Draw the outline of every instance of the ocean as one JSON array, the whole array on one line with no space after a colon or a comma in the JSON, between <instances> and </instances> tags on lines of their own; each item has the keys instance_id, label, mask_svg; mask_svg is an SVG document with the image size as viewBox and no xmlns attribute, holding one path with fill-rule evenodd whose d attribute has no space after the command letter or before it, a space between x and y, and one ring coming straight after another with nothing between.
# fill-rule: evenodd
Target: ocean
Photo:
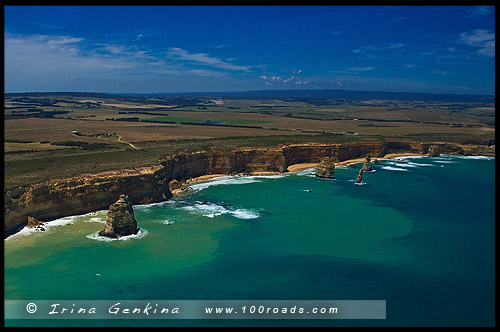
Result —
<instances>
[{"instance_id":1,"label":"ocean","mask_svg":"<svg viewBox=\"0 0 500 332\"><path fill-rule=\"evenodd\" d=\"M5 320L5 326L495 326L495 256L495 159L491 157L442 155L436 158L422 156L404 157L379 161L370 172L364 172L361 185L354 182L362 163L336 167L334 179L320 179L314 176L314 168L300 172L265 176L227 176L193 184L181 197L157 204L133 206L140 233L115 240L100 237L96 234L104 228L107 210L63 218L47 223L46 231L24 229L4 240L5 300L358 300L386 300L386 319L276 319L148 320L142 319L96 320L91 319Z\"/></svg>"}]
</instances>

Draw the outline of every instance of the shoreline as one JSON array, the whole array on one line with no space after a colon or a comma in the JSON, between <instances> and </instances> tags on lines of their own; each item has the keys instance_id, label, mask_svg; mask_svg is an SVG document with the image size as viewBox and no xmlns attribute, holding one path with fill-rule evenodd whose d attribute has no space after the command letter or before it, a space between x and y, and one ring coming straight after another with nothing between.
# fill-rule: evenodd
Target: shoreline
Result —
<instances>
[{"instance_id":1,"label":"shoreline","mask_svg":"<svg viewBox=\"0 0 500 332\"><path fill-rule=\"evenodd\" d=\"M428 154L410 153L391 153L387 154L382 157L372 157L371 159L373 164L373 160L390 159L396 157L409 156L407 157L414 156L425 156ZM342 166L351 164L356 163L362 163L366 160L365 156L364 158L361 158L349 159L335 164L335 166Z\"/></svg>"},{"instance_id":2,"label":"shoreline","mask_svg":"<svg viewBox=\"0 0 500 332\"><path fill-rule=\"evenodd\" d=\"M343 161L335 165L347 165L365 160L362 155L379 155L380 151L395 149L393 154L386 154L381 158L391 158L395 156L426 155L431 145L436 145L444 152L467 155L491 155L494 151L494 146L470 145L462 145L454 143L436 142L392 141L388 142L377 142L293 144L269 148L238 148L226 153L217 150L203 151L196 153L181 153L170 155L159 161L159 165L130 169L123 169L92 174L84 174L70 178L50 180L38 184L8 188L4 193L4 237L16 233L27 225L28 216L47 222L67 216L84 214L109 207L122 192L130 193L133 204L146 204L164 201L186 189L189 184L224 176L241 175L260 176L275 176L289 172L294 173L315 167L322 158L334 155ZM177 178L189 180L179 183L170 183ZM261 171L250 173L244 169L257 169ZM238 170L239 174L230 173L231 170Z\"/></svg>"},{"instance_id":3,"label":"shoreline","mask_svg":"<svg viewBox=\"0 0 500 332\"><path fill-rule=\"evenodd\" d=\"M187 187L173 190L172 191L173 196L175 197L179 195L191 184L209 180L220 177L231 176L248 176L271 175L279 175L289 173L297 173L304 170L317 167L318 163L299 163L287 166L287 172L267 171L262 171L252 172L249 174L239 173L231 175L227 174L220 173L216 174L209 174L196 177L188 179L184 184ZM390 159L395 157L408 156L426 156L426 154L410 153L390 153L380 157L376 158L372 158L372 161L376 159ZM366 158L355 158L353 159L349 159L335 164L335 166L343 166L355 163L360 163L364 162Z\"/></svg>"}]
</instances>

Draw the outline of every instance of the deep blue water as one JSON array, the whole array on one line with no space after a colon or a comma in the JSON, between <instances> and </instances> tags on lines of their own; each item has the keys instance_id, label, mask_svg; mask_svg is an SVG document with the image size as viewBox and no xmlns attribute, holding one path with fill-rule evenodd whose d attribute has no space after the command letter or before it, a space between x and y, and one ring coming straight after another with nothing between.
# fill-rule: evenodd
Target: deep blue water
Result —
<instances>
[{"instance_id":1,"label":"deep blue water","mask_svg":"<svg viewBox=\"0 0 500 332\"><path fill-rule=\"evenodd\" d=\"M362 186L353 183L361 164L337 168L334 180L317 179L311 170L279 176L225 177L193 185L185 197L158 204L134 207L141 234L124 240L103 241L95 234L103 228L106 211L60 219L45 232L22 232L5 240L5 299L73 300L124 299L192 300L386 300L387 319L383 320L172 320L116 320L106 321L84 320L6 320L6 326L284 326L494 326L495 177L493 157L444 156L437 158L424 157L382 161L373 167L376 172L364 172Z\"/></svg>"}]
</instances>

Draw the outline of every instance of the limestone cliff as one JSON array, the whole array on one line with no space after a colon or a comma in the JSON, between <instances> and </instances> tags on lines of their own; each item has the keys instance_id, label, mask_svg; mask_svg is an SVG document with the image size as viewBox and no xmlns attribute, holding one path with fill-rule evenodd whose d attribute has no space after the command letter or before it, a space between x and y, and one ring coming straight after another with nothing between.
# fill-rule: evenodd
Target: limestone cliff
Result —
<instances>
[{"instance_id":1,"label":"limestone cliff","mask_svg":"<svg viewBox=\"0 0 500 332\"><path fill-rule=\"evenodd\" d=\"M127 195L122 194L116 202L110 206L107 215L107 219L104 230L100 231L98 235L114 238L128 235L137 234L139 230L137 227L137 222L135 218L133 209L132 205L129 200Z\"/></svg>"},{"instance_id":2,"label":"limestone cliff","mask_svg":"<svg viewBox=\"0 0 500 332\"><path fill-rule=\"evenodd\" d=\"M4 193L4 235L8 236L18 231L27 225L29 216L46 222L66 216L82 214L105 209L115 202L121 193L128 192L130 204L143 204L163 201L173 196L168 185L174 179L179 181L208 174L229 174L246 172L267 171L286 172L288 165L300 163L318 163L327 157L337 161L343 161L365 155L382 158L388 151L415 152L426 154L431 145L437 145L442 153L473 155L494 155L494 146L466 145L439 142L425 143L406 141L388 141L384 142L325 143L292 144L269 148L239 148L228 152L215 148L190 154L185 153L169 156L160 161L160 165L140 168L106 172L92 175L86 174L73 178L57 180L21 187L7 189Z\"/></svg>"},{"instance_id":3,"label":"limestone cliff","mask_svg":"<svg viewBox=\"0 0 500 332\"><path fill-rule=\"evenodd\" d=\"M77 215L106 209L115 202L121 193L128 192L130 201L134 204L143 204L164 201L172 196L168 188L168 184L165 180L164 168L160 166L155 166L136 169L105 172L93 175L82 175L77 177L61 180L55 180L39 184L7 190L4 197L4 228L5 236L11 235L24 227L27 223L27 215L41 220L48 221L71 215Z\"/></svg>"}]
</instances>

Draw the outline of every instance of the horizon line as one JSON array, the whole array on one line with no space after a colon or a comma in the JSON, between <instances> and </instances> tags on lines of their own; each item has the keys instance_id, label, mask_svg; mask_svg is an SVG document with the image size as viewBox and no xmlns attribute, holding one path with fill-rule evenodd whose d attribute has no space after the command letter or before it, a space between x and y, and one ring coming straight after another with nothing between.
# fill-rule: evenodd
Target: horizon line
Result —
<instances>
[{"instance_id":1,"label":"horizon line","mask_svg":"<svg viewBox=\"0 0 500 332\"><path fill-rule=\"evenodd\" d=\"M141 95L164 94L222 94L260 92L281 92L285 91L289 92L298 91L304 92L325 91L336 91L374 93L384 93L407 94L419 94L440 95L469 96L482 96L495 97L495 94L489 94L445 93L428 92L408 91L393 91L371 90L334 89L328 88L322 89L270 89L248 90L226 91L189 91L167 92L168 91L160 92L114 92L92 91L33 91L11 92L4 92L4 95L13 94L30 94L71 93L107 94L110 95L116 94L125 95Z\"/></svg>"}]
</instances>

